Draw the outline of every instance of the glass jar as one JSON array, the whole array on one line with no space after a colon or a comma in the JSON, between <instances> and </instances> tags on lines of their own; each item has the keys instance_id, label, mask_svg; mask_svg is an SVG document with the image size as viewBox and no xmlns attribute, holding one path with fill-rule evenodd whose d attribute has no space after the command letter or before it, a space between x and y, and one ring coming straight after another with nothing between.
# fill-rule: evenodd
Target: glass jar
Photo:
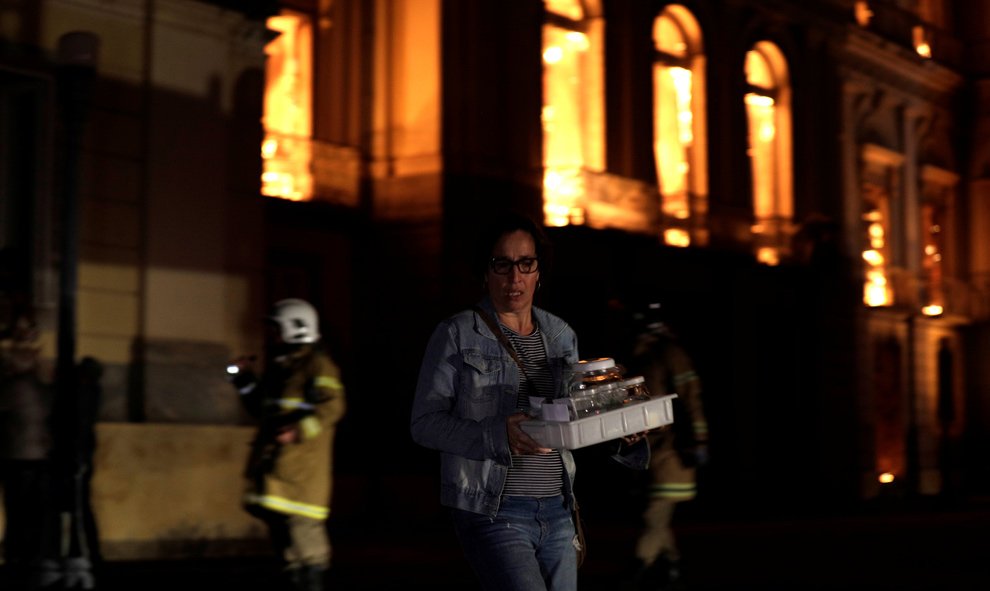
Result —
<instances>
[{"instance_id":1,"label":"glass jar","mask_svg":"<svg viewBox=\"0 0 990 591\"><path fill-rule=\"evenodd\" d=\"M568 389L569 393L601 385L620 381L623 377L623 369L615 363L613 358L598 358L589 360L583 360L571 365L570 370L570 378L568 382Z\"/></svg>"},{"instance_id":2,"label":"glass jar","mask_svg":"<svg viewBox=\"0 0 990 591\"><path fill-rule=\"evenodd\" d=\"M573 391L569 399L572 419L575 420L599 414L618 407L622 403L616 404L616 394L621 391L616 388L614 383L606 383Z\"/></svg>"},{"instance_id":3,"label":"glass jar","mask_svg":"<svg viewBox=\"0 0 990 591\"><path fill-rule=\"evenodd\" d=\"M632 404L638 402L643 402L651 400L650 394L645 384L645 378L642 376L635 376L624 380L619 383L619 387L623 392L622 404Z\"/></svg>"},{"instance_id":4,"label":"glass jar","mask_svg":"<svg viewBox=\"0 0 990 591\"><path fill-rule=\"evenodd\" d=\"M597 414L601 410L596 408L594 399L590 390L581 390L573 393L568 399L570 420L578 420Z\"/></svg>"}]
</instances>

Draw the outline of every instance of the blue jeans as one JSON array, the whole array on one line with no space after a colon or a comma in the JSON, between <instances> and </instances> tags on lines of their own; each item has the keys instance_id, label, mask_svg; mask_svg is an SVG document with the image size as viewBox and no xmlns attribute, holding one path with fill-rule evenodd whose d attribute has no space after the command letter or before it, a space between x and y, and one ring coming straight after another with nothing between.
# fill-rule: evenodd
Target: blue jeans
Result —
<instances>
[{"instance_id":1,"label":"blue jeans","mask_svg":"<svg viewBox=\"0 0 990 591\"><path fill-rule=\"evenodd\" d=\"M574 523L562 496L540 498L532 497L503 497L495 518L452 508L452 513L455 529L466 557L480 581L483 589L493 591L574 591L577 587L577 572Z\"/></svg>"}]
</instances>

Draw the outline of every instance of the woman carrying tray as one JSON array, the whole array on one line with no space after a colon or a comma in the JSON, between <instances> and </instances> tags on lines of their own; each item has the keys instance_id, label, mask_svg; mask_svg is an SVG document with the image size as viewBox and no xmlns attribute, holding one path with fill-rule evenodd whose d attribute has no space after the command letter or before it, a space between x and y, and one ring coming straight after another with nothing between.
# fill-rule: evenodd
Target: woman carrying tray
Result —
<instances>
[{"instance_id":1,"label":"woman carrying tray","mask_svg":"<svg viewBox=\"0 0 990 591\"><path fill-rule=\"evenodd\" d=\"M572 517L575 464L570 451L544 448L521 429L531 397L553 398L567 394L562 384L566 368L579 359L577 337L569 325L558 317L532 304L548 261L548 244L541 229L527 217L509 214L498 219L483 237L478 264L487 292L477 306L448 317L436 327L428 343L419 374L411 416L411 435L418 444L441 452L441 504L449 508L455 530L466 557L484 589L522 591L569 591L577 588L577 551L579 546Z\"/></svg>"}]
</instances>

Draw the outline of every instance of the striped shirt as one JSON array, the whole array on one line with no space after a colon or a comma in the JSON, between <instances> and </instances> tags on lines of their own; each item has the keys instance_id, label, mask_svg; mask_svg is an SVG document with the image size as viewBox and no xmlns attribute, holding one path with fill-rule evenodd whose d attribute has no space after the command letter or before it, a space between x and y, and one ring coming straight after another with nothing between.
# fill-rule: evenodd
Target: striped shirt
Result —
<instances>
[{"instance_id":1,"label":"striped shirt","mask_svg":"<svg viewBox=\"0 0 990 591\"><path fill-rule=\"evenodd\" d=\"M559 451L555 450L548 454L521 454L512 456L512 465L508 470L502 495L509 496L547 497L561 494L562 488L563 466ZM501 327L524 364L525 371L520 373L520 385L517 403L517 408L529 410L530 406L529 396L553 397L554 388L553 377L548 364L545 347L538 327L529 335L520 335L501 325Z\"/></svg>"}]
</instances>

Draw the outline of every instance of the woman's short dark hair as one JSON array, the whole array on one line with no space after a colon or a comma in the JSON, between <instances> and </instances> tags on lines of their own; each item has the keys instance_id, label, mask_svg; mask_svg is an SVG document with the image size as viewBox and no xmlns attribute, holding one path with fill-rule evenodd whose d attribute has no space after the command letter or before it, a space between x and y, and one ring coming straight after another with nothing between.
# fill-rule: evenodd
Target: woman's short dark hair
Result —
<instances>
[{"instance_id":1,"label":"woman's short dark hair","mask_svg":"<svg viewBox=\"0 0 990 591\"><path fill-rule=\"evenodd\" d=\"M476 270L482 278L486 273L496 244L503 236L518 231L523 231L529 234L533 239L537 258L539 259L541 275L542 277L551 264L551 245L541 226L528 216L517 212L506 212L492 219L480 236L477 246L475 260Z\"/></svg>"}]
</instances>

